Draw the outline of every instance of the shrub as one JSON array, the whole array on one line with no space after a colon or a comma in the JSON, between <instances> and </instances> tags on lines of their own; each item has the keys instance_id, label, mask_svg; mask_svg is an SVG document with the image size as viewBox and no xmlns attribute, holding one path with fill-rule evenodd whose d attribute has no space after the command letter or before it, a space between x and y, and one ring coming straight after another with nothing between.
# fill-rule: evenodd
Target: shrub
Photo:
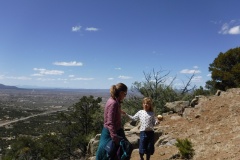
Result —
<instances>
[{"instance_id":1,"label":"shrub","mask_svg":"<svg viewBox=\"0 0 240 160\"><path fill-rule=\"evenodd\" d=\"M185 159L189 159L193 157L194 153L194 151L193 146L191 140L190 142L187 138L185 139L177 139L177 143L175 144L176 146L179 150L181 157Z\"/></svg>"}]
</instances>

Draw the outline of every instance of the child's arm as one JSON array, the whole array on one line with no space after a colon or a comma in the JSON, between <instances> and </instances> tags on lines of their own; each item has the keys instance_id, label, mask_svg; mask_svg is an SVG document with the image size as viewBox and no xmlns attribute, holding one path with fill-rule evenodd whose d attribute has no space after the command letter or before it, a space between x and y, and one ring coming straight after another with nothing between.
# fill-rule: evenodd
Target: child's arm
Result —
<instances>
[{"instance_id":1,"label":"child's arm","mask_svg":"<svg viewBox=\"0 0 240 160\"><path fill-rule=\"evenodd\" d=\"M128 115L130 114L125 113L127 117L134 121L137 121L139 118L139 112L137 112L134 116Z\"/></svg>"},{"instance_id":2,"label":"child's arm","mask_svg":"<svg viewBox=\"0 0 240 160\"><path fill-rule=\"evenodd\" d=\"M155 118L155 122L154 125L156 125L160 123L157 118L156 120Z\"/></svg>"},{"instance_id":3,"label":"child's arm","mask_svg":"<svg viewBox=\"0 0 240 160\"><path fill-rule=\"evenodd\" d=\"M162 115L158 115L156 119L155 120L155 125L159 124L161 120L162 121L163 120L163 116Z\"/></svg>"},{"instance_id":4,"label":"child's arm","mask_svg":"<svg viewBox=\"0 0 240 160\"><path fill-rule=\"evenodd\" d=\"M153 114L152 119L152 125L154 125L154 126L158 124L159 124L159 122L155 117Z\"/></svg>"}]
</instances>

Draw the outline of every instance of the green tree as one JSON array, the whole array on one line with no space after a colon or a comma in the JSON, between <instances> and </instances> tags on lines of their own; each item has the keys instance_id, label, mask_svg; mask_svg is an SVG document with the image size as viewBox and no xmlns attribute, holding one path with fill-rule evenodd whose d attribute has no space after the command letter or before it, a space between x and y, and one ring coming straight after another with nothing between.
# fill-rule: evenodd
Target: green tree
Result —
<instances>
[{"instance_id":1,"label":"green tree","mask_svg":"<svg viewBox=\"0 0 240 160\"><path fill-rule=\"evenodd\" d=\"M191 88L191 80L193 79L194 75L194 74L190 77L187 83L188 84L184 84L183 88L178 90L173 88L175 77L173 78L169 78L169 72L162 70L156 72L153 68L153 71L149 73L144 72L145 80L146 81L140 82L134 82L132 88L133 91L138 92L142 95L140 96L131 98L131 96L127 102L128 103L124 103L124 108L131 108L131 110L129 113L133 112L133 113L137 111L140 107L142 110L142 102L141 104L142 97L150 97L153 99L153 103L155 107L155 110L156 114L160 114L169 111L165 107L166 102L172 102L177 100L181 100L189 91L194 90L195 86ZM167 81L171 81L167 83L166 84Z\"/></svg>"},{"instance_id":2,"label":"green tree","mask_svg":"<svg viewBox=\"0 0 240 160\"><path fill-rule=\"evenodd\" d=\"M70 110L71 110L68 114L66 113L62 113L59 117L63 126L60 129L62 144L63 144L61 152L61 159L75 159L83 157L86 155L87 147L89 140L95 135L101 131L103 122L103 108L102 108L99 103L103 100L102 99L98 97L99 98L94 99L93 95L88 97L84 96L80 99L80 101L73 105Z\"/></svg>"},{"instance_id":3,"label":"green tree","mask_svg":"<svg viewBox=\"0 0 240 160\"><path fill-rule=\"evenodd\" d=\"M164 106L167 101L173 101L177 98L176 93L172 87L172 82L176 79L172 79L171 83L167 85L166 86L166 82L168 79L169 72L166 72L162 70L156 72L153 68L153 71L149 73L145 73L144 71L145 81L141 82L134 82L132 88L134 90L139 92L142 96L146 97L150 97L153 99L153 103L155 107L156 112L160 113L165 112L165 108ZM138 100L139 103L141 108L142 108L141 100Z\"/></svg>"},{"instance_id":4,"label":"green tree","mask_svg":"<svg viewBox=\"0 0 240 160\"><path fill-rule=\"evenodd\" d=\"M240 87L240 47L235 48L231 49L224 53L220 52L217 58L214 59L213 64L212 62L209 66L209 71L210 71L212 75L211 76L212 80L207 81L206 84L206 88L210 89L212 91L220 90L224 90L224 91L229 88L235 88Z\"/></svg>"},{"instance_id":5,"label":"green tree","mask_svg":"<svg viewBox=\"0 0 240 160\"><path fill-rule=\"evenodd\" d=\"M204 95L205 96L210 95L210 91L209 90L205 90L201 85L199 88L195 89L193 95L194 97L200 95Z\"/></svg>"},{"instance_id":6,"label":"green tree","mask_svg":"<svg viewBox=\"0 0 240 160\"><path fill-rule=\"evenodd\" d=\"M45 158L47 160L52 160L58 158L61 153L61 146L63 146L62 141L58 135L56 135L53 131L52 133L43 135L38 141L37 139L37 142L40 146L41 150L41 154L42 158Z\"/></svg>"},{"instance_id":7,"label":"green tree","mask_svg":"<svg viewBox=\"0 0 240 160\"><path fill-rule=\"evenodd\" d=\"M38 144L33 138L29 137L19 137L16 142L15 142L11 145L11 149L7 150L7 151L6 155L3 156L3 160L17 159L18 160L29 160L33 159L36 160L40 160L41 158L41 150Z\"/></svg>"},{"instance_id":8,"label":"green tree","mask_svg":"<svg viewBox=\"0 0 240 160\"><path fill-rule=\"evenodd\" d=\"M6 152L3 157L3 160L11 160L15 159L20 160L36 160L45 159L50 160L54 159L65 160L71 160L83 158L86 156L87 146L90 139L97 134L101 132L103 121L103 107L101 107L100 102L103 100L100 98L95 98L92 96L87 97L83 96L79 101L72 106L65 113L61 112L58 116L59 121L57 129L50 134L46 134L39 137L35 139L30 137L21 137L16 140Z\"/></svg>"}]
</instances>

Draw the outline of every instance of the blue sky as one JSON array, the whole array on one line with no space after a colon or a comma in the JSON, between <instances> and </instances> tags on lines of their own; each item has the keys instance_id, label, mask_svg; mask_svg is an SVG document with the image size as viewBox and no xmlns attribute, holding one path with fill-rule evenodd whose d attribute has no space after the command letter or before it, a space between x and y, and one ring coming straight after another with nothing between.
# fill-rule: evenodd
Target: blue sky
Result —
<instances>
[{"instance_id":1,"label":"blue sky","mask_svg":"<svg viewBox=\"0 0 240 160\"><path fill-rule=\"evenodd\" d=\"M166 71L161 74L170 72L168 80L176 76L174 83L175 87L181 87L193 73L196 73L191 85L205 86L205 82L211 78L208 70L209 64L213 62L220 52L225 52L229 49L239 47L240 41L240 0L123 0L119 1L109 0L0 0L0 83L6 85L66 88L107 89L112 85L122 81L130 87L134 81L144 82L144 73L151 73L153 69L157 71Z\"/></svg>"}]
</instances>

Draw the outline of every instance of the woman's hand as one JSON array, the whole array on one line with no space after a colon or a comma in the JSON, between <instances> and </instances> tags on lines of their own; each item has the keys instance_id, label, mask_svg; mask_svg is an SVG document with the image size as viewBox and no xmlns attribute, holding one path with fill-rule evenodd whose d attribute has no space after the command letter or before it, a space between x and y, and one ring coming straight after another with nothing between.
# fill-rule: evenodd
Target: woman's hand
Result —
<instances>
[{"instance_id":1,"label":"woman's hand","mask_svg":"<svg viewBox=\"0 0 240 160\"><path fill-rule=\"evenodd\" d=\"M122 110L121 109L121 114L126 115L126 112Z\"/></svg>"}]
</instances>

